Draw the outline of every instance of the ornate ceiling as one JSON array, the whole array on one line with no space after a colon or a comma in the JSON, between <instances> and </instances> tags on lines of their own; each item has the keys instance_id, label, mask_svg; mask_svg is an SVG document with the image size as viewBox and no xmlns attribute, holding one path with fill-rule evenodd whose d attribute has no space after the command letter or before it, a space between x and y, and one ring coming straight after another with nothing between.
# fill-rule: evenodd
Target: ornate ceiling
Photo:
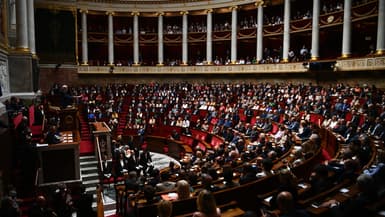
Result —
<instances>
[{"instance_id":1,"label":"ornate ceiling","mask_svg":"<svg viewBox=\"0 0 385 217\"><path fill-rule=\"evenodd\" d=\"M83 9L98 11L106 11L125 12L129 11L150 12L169 11L167 12L188 11L194 11L212 9L218 9L236 6L245 8L250 7L255 7L255 5L271 5L282 4L284 0L36 0L36 6L40 8L70 9Z\"/></svg>"}]
</instances>

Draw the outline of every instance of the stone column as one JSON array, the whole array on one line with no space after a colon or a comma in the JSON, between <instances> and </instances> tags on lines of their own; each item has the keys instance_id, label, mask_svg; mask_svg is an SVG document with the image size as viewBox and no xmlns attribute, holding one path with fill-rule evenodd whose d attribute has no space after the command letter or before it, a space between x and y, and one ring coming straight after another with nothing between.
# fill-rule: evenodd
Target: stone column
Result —
<instances>
[{"instance_id":1,"label":"stone column","mask_svg":"<svg viewBox=\"0 0 385 217\"><path fill-rule=\"evenodd\" d=\"M88 65L88 35L87 37L88 32L87 19L87 15L88 11L86 10L80 10L81 15L81 19L82 37L82 61L81 65Z\"/></svg>"},{"instance_id":2,"label":"stone column","mask_svg":"<svg viewBox=\"0 0 385 217\"><path fill-rule=\"evenodd\" d=\"M156 65L161 66L163 66L164 59L163 54L164 54L163 47L163 17L164 13L163 12L159 12L161 13L158 13L158 64Z\"/></svg>"},{"instance_id":3,"label":"stone column","mask_svg":"<svg viewBox=\"0 0 385 217\"><path fill-rule=\"evenodd\" d=\"M188 16L188 11L183 11L179 13L183 14L182 15L182 65L188 65L188 19L187 14Z\"/></svg>"},{"instance_id":4,"label":"stone column","mask_svg":"<svg viewBox=\"0 0 385 217\"><path fill-rule=\"evenodd\" d=\"M344 0L344 11L343 30L342 49L342 58L346 58L351 56L351 10L352 0Z\"/></svg>"},{"instance_id":5,"label":"stone column","mask_svg":"<svg viewBox=\"0 0 385 217\"><path fill-rule=\"evenodd\" d=\"M36 52L35 37L35 29L34 4L34 0L27 0L27 4L28 22L28 42L31 53L34 56L36 56Z\"/></svg>"},{"instance_id":6,"label":"stone column","mask_svg":"<svg viewBox=\"0 0 385 217\"><path fill-rule=\"evenodd\" d=\"M320 7L320 0L313 0L313 7L312 26L312 36L311 55L311 60L318 60L319 56L319 25Z\"/></svg>"},{"instance_id":7,"label":"stone column","mask_svg":"<svg viewBox=\"0 0 385 217\"><path fill-rule=\"evenodd\" d=\"M16 0L16 48L18 51L29 52L30 50L28 45L29 45L28 31L27 10L27 0Z\"/></svg>"},{"instance_id":8,"label":"stone column","mask_svg":"<svg viewBox=\"0 0 385 217\"><path fill-rule=\"evenodd\" d=\"M133 65L136 66L140 65L139 60L139 19L138 21L140 13L138 12L132 12L133 18Z\"/></svg>"},{"instance_id":9,"label":"stone column","mask_svg":"<svg viewBox=\"0 0 385 217\"><path fill-rule=\"evenodd\" d=\"M230 8L232 12L231 35L231 62L232 64L236 64L237 60L237 11L238 7L237 6L233 6Z\"/></svg>"},{"instance_id":10,"label":"stone column","mask_svg":"<svg viewBox=\"0 0 385 217\"><path fill-rule=\"evenodd\" d=\"M288 54L290 46L290 0L285 0L284 3L284 27L283 46L283 55L282 60L283 62L287 62L289 61L288 56Z\"/></svg>"},{"instance_id":11,"label":"stone column","mask_svg":"<svg viewBox=\"0 0 385 217\"><path fill-rule=\"evenodd\" d=\"M385 51L385 0L379 0L378 20L377 36L376 53L376 54L380 55L384 55Z\"/></svg>"},{"instance_id":12,"label":"stone column","mask_svg":"<svg viewBox=\"0 0 385 217\"><path fill-rule=\"evenodd\" d=\"M113 18L114 12L107 12L108 18L108 65L113 66L114 64L114 40L113 23Z\"/></svg>"},{"instance_id":13,"label":"stone column","mask_svg":"<svg viewBox=\"0 0 385 217\"><path fill-rule=\"evenodd\" d=\"M257 22L257 39L256 37L257 42L257 46L256 50L257 52L257 56L256 59L258 64L263 58L263 2L256 3L256 5L258 7Z\"/></svg>"},{"instance_id":14,"label":"stone column","mask_svg":"<svg viewBox=\"0 0 385 217\"><path fill-rule=\"evenodd\" d=\"M212 56L212 14L213 10L212 9L208 9L207 11L206 9L207 17L206 40L206 56L207 64L210 65L211 65L213 61Z\"/></svg>"}]
</instances>

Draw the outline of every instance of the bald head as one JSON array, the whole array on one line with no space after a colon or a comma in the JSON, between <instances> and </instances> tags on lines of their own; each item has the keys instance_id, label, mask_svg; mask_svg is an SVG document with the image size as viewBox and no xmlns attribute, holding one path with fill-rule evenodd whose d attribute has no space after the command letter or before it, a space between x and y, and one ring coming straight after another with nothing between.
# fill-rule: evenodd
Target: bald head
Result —
<instances>
[{"instance_id":1,"label":"bald head","mask_svg":"<svg viewBox=\"0 0 385 217\"><path fill-rule=\"evenodd\" d=\"M293 209L294 208L294 204L293 197L291 193L286 191L282 191L284 192L279 193L277 197L277 204L279 209L282 213L286 213Z\"/></svg>"}]
</instances>

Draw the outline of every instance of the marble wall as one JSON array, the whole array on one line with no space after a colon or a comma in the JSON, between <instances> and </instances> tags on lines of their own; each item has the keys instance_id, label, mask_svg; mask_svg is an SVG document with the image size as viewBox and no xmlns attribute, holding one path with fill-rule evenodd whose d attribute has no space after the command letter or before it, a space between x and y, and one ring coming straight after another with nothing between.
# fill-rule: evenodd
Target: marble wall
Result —
<instances>
[{"instance_id":1,"label":"marble wall","mask_svg":"<svg viewBox=\"0 0 385 217\"><path fill-rule=\"evenodd\" d=\"M9 73L10 81L10 92L15 93L28 93L33 92L33 83L32 60L32 56L27 54L13 54L8 56Z\"/></svg>"},{"instance_id":2,"label":"marble wall","mask_svg":"<svg viewBox=\"0 0 385 217\"><path fill-rule=\"evenodd\" d=\"M10 84L9 75L8 58L5 52L1 50L0 51L0 86L2 95L8 95L10 92Z\"/></svg>"}]
</instances>

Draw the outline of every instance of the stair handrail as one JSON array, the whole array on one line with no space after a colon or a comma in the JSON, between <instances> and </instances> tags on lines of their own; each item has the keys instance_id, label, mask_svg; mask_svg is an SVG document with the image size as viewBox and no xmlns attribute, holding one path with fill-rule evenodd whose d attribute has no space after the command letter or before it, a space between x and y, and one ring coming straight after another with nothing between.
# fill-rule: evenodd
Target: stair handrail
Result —
<instances>
[{"instance_id":1,"label":"stair handrail","mask_svg":"<svg viewBox=\"0 0 385 217\"><path fill-rule=\"evenodd\" d=\"M97 156L100 169L102 175L103 174L104 174L102 162L101 153L99 141L99 137L97 136L96 135L95 140L97 152Z\"/></svg>"},{"instance_id":2,"label":"stair handrail","mask_svg":"<svg viewBox=\"0 0 385 217\"><path fill-rule=\"evenodd\" d=\"M97 217L104 217L104 199L102 187L99 185L98 185L96 190L97 196Z\"/></svg>"},{"instance_id":3,"label":"stair handrail","mask_svg":"<svg viewBox=\"0 0 385 217\"><path fill-rule=\"evenodd\" d=\"M39 167L36 169L35 176L34 186L37 187L39 186L40 179L41 167Z\"/></svg>"}]
</instances>

